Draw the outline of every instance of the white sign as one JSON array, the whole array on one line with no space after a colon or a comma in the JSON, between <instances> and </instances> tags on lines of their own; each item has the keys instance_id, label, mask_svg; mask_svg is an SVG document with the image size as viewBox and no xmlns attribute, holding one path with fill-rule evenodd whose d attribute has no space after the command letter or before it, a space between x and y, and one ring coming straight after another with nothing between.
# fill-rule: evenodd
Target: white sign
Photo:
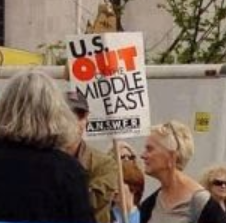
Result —
<instances>
[{"instance_id":1,"label":"white sign","mask_svg":"<svg viewBox=\"0 0 226 223\"><path fill-rule=\"evenodd\" d=\"M95 138L112 136L116 138L120 138L131 137L148 134L150 127L149 101L148 99L144 60L143 38L141 33L107 33L103 34L93 34L87 35L69 36L67 42L67 49L69 61L70 78L72 90L81 92L87 98L91 113L89 118L89 122L87 126L86 136Z\"/></svg>"}]
</instances>

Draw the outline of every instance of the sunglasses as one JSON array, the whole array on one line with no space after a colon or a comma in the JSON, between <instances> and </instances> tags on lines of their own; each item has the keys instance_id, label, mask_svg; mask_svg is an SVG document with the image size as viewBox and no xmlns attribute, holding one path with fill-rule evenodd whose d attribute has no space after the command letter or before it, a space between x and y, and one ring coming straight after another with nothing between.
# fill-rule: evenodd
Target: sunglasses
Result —
<instances>
[{"instance_id":1,"label":"sunglasses","mask_svg":"<svg viewBox=\"0 0 226 223\"><path fill-rule=\"evenodd\" d=\"M134 155L121 155L121 160L135 160L136 158L136 156Z\"/></svg>"},{"instance_id":2,"label":"sunglasses","mask_svg":"<svg viewBox=\"0 0 226 223\"><path fill-rule=\"evenodd\" d=\"M222 188L223 184L226 188L226 181L220 180L215 179L215 180L212 181L212 185L217 186L221 186Z\"/></svg>"}]
</instances>

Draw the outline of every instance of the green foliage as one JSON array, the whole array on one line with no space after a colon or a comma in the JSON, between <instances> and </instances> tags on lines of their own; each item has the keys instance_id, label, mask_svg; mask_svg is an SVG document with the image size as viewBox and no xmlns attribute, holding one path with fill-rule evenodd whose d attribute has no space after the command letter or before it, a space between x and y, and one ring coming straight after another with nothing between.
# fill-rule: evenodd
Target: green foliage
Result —
<instances>
[{"instance_id":1,"label":"green foliage","mask_svg":"<svg viewBox=\"0 0 226 223\"><path fill-rule=\"evenodd\" d=\"M177 35L168 48L151 60L156 63L172 63L176 61L178 63L218 63L226 61L226 30L225 26L226 22L226 5L225 0L165 0L165 4L158 4L157 7L161 10L168 12L172 17L178 31Z\"/></svg>"},{"instance_id":2,"label":"green foliage","mask_svg":"<svg viewBox=\"0 0 226 223\"><path fill-rule=\"evenodd\" d=\"M64 42L60 40L61 41L55 42L57 43L52 43L48 44L44 43L38 45L37 48L41 50L44 56L45 60L45 64L48 65L65 65L67 61L66 54L66 46Z\"/></svg>"}]
</instances>

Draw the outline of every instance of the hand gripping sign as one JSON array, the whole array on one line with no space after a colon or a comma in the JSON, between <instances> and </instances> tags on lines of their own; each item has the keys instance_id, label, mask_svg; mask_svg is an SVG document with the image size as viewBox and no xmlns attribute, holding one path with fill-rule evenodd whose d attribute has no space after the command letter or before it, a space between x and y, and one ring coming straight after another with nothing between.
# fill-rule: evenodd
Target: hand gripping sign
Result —
<instances>
[{"instance_id":1,"label":"hand gripping sign","mask_svg":"<svg viewBox=\"0 0 226 223\"><path fill-rule=\"evenodd\" d=\"M70 79L72 90L82 93L88 101L91 112L89 122L87 126L86 136L93 139L103 137L113 136L119 138L131 137L148 134L150 125L149 102L148 97L144 61L144 55L143 42L141 33L107 33L103 34L96 34L72 36L68 36L67 43L67 50L69 62Z\"/></svg>"}]
</instances>

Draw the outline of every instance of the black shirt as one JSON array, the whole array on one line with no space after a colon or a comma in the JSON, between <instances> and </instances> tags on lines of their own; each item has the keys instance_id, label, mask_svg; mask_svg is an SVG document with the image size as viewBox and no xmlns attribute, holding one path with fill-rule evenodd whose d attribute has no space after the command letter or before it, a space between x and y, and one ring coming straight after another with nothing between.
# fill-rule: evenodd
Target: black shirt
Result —
<instances>
[{"instance_id":1,"label":"black shirt","mask_svg":"<svg viewBox=\"0 0 226 223\"><path fill-rule=\"evenodd\" d=\"M93 213L89 203L88 192L88 188L86 185L86 178L84 170L78 162L72 157L57 149L51 148L41 148L35 145L18 142L11 142L8 140L0 140L0 221L21 221L56 222L66 222L89 223L95 222Z\"/></svg>"}]
</instances>

